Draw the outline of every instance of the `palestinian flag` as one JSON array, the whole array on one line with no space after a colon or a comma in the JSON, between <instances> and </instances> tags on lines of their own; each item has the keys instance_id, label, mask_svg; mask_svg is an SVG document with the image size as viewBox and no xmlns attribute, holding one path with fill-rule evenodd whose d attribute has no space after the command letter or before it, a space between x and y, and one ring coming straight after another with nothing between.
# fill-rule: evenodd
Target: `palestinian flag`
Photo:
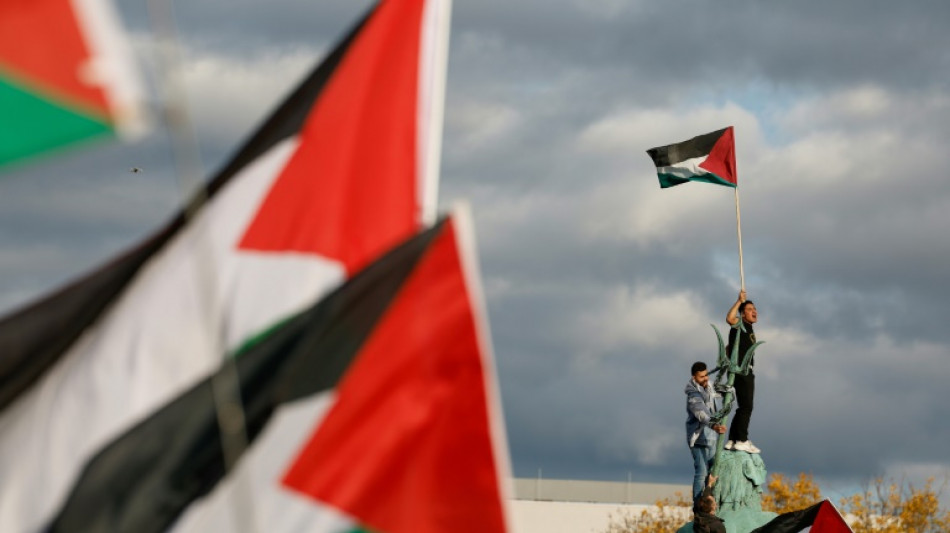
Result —
<instances>
[{"instance_id":1,"label":"palestinian flag","mask_svg":"<svg viewBox=\"0 0 950 533\"><path fill-rule=\"evenodd\" d=\"M825 500L808 508L779 515L766 524L752 531L751 533L795 533L799 532L822 533L854 533L835 507L830 501Z\"/></svg>"},{"instance_id":2,"label":"palestinian flag","mask_svg":"<svg viewBox=\"0 0 950 533\"><path fill-rule=\"evenodd\" d=\"M224 356L308 306L391 247L417 232L432 209L433 165L427 162L437 127L420 123L420 116L438 116L437 66L429 62L446 54L430 51L444 32L448 5L438 0L388 0L375 7L257 131L190 206L156 234L98 270L0 322L0 531L36 531L62 505L86 462L107 444L157 408L214 372Z\"/></svg>"},{"instance_id":3,"label":"palestinian flag","mask_svg":"<svg viewBox=\"0 0 950 533\"><path fill-rule=\"evenodd\" d=\"M507 530L501 481L507 478L507 463L495 388L494 371L476 307L474 258L455 217L402 244L318 304L293 317L235 355L236 373L226 368L190 388L147 419L105 445L88 463L47 532L107 531L238 531L238 519L248 531L370 531L382 533L493 533ZM224 469L215 387L234 386L243 402L249 441L235 470Z\"/></svg>"},{"instance_id":4,"label":"palestinian flag","mask_svg":"<svg viewBox=\"0 0 950 533\"><path fill-rule=\"evenodd\" d=\"M133 66L131 50L109 0L5 0L0 5L0 142L0 167L23 158L78 141L113 134L131 136L141 132L143 125L143 93L140 80Z\"/></svg>"},{"instance_id":5,"label":"palestinian flag","mask_svg":"<svg viewBox=\"0 0 950 533\"><path fill-rule=\"evenodd\" d=\"M692 181L699 181L733 187L737 187L737 177L733 126L724 129L698 136L686 141L671 145L649 149L647 152L656 166L661 188L666 188Z\"/></svg>"}]
</instances>

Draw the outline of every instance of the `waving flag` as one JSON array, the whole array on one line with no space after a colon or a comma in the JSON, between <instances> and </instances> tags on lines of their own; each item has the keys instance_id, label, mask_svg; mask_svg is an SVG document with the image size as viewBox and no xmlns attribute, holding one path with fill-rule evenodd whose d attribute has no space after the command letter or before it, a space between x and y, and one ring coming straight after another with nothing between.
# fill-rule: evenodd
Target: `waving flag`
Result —
<instances>
[{"instance_id":1,"label":"waving flag","mask_svg":"<svg viewBox=\"0 0 950 533\"><path fill-rule=\"evenodd\" d=\"M494 370L477 307L475 264L466 231L467 219L455 217L410 240L364 270L317 305L293 317L237 355L236 363L251 443L236 470L224 473L213 387L217 375L204 380L103 448L88 464L49 530L67 532L91 530L157 532L174 525L174 531L236 531L235 519L245 516L252 531L373 531L383 533L499 533L506 530L502 481L508 477L507 456L495 394ZM243 478L252 512L243 515L234 492Z\"/></svg>"},{"instance_id":2,"label":"waving flag","mask_svg":"<svg viewBox=\"0 0 950 533\"><path fill-rule=\"evenodd\" d=\"M795 533L805 531L812 533L854 533L832 503L827 499L808 508L779 515L766 524L750 533Z\"/></svg>"},{"instance_id":3,"label":"waving flag","mask_svg":"<svg viewBox=\"0 0 950 533\"><path fill-rule=\"evenodd\" d=\"M737 187L736 159L733 126L724 129L698 136L680 143L646 150L656 166L661 188L666 188L692 181L699 181L733 187Z\"/></svg>"},{"instance_id":4,"label":"waving flag","mask_svg":"<svg viewBox=\"0 0 950 533\"><path fill-rule=\"evenodd\" d=\"M0 322L0 531L36 531L61 508L86 463L108 443L213 372L226 355L312 304L387 249L417 232L433 209L436 169L432 149L441 131L428 117L440 117L439 64L446 54L434 50L444 41L449 6L440 0L387 0L376 6L272 115L198 197L207 200L182 212L166 227L124 255L60 291Z\"/></svg>"},{"instance_id":5,"label":"waving flag","mask_svg":"<svg viewBox=\"0 0 950 533\"><path fill-rule=\"evenodd\" d=\"M0 3L0 137L0 166L61 146L109 134L133 135L141 131L143 124L143 94L140 81L133 67L131 50L108 0L8 0Z\"/></svg>"}]
</instances>

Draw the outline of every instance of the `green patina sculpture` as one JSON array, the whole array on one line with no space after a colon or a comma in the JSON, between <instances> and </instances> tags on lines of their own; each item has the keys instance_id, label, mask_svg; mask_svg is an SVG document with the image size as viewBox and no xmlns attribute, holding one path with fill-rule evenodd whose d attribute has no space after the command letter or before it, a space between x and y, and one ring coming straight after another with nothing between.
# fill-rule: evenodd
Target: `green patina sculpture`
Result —
<instances>
[{"instance_id":1,"label":"green patina sculpture","mask_svg":"<svg viewBox=\"0 0 950 533\"><path fill-rule=\"evenodd\" d=\"M777 514L761 510L761 499L767 475L766 467L760 455L737 451L726 451L716 460L720 461L720 476L713 490L713 494L719 505L718 516L723 519L728 533L748 533L770 521Z\"/></svg>"},{"instance_id":2,"label":"green patina sculpture","mask_svg":"<svg viewBox=\"0 0 950 533\"><path fill-rule=\"evenodd\" d=\"M735 374L748 375L755 351L764 341L755 342L747 351L740 366L739 361L739 342L734 343L731 354L726 354L726 348L721 334L716 325L710 324L716 334L719 346L717 362L718 375L714 384L715 390L723 395L723 407L711 417L717 423L722 423L731 411L734 398L733 385ZM723 451L725 439L719 438L717 445L717 449L711 474L718 477L719 473L720 457ZM743 320L739 320L735 327L745 332Z\"/></svg>"},{"instance_id":3,"label":"green patina sculpture","mask_svg":"<svg viewBox=\"0 0 950 533\"><path fill-rule=\"evenodd\" d=\"M718 504L716 515L723 519L727 533L749 533L767 523L775 517L776 513L763 511L761 507L761 499L767 475L766 467L759 454L752 454L740 451L724 451L720 458L720 475L713 489L712 493ZM694 533L691 521L679 529L676 533Z\"/></svg>"},{"instance_id":4,"label":"green patina sculpture","mask_svg":"<svg viewBox=\"0 0 950 533\"><path fill-rule=\"evenodd\" d=\"M761 512L761 497L766 480L767 472L765 465L759 454L752 454L744 452L726 453L720 457L720 477L713 489L713 494L719 505L720 514L724 511L739 511L749 509Z\"/></svg>"},{"instance_id":5,"label":"green patina sculpture","mask_svg":"<svg viewBox=\"0 0 950 533\"><path fill-rule=\"evenodd\" d=\"M712 493L718 504L717 516L724 519L727 533L748 533L770 521L777 514L763 511L761 507L761 499L767 475L766 467L760 455L739 451L724 451L725 438L719 438L711 475L716 476L717 480ZM727 355L722 336L716 326L712 325L719 342L719 355L717 363L719 373L714 384L715 389L724 397L722 408L713 415L713 420L718 423L722 423L730 413L734 399L732 386L735 374L747 375L755 349L764 342L756 342L747 350L741 366L740 363L738 342L734 343L731 354ZM677 533L694 533L691 522L679 529ZM744 328L741 319L735 327Z\"/></svg>"}]
</instances>

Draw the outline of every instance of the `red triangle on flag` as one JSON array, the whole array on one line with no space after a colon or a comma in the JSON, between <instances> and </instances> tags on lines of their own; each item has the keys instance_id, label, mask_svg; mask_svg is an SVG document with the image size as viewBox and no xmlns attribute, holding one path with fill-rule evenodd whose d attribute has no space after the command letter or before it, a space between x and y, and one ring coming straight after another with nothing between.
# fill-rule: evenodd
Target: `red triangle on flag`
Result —
<instances>
[{"instance_id":1,"label":"red triangle on flag","mask_svg":"<svg viewBox=\"0 0 950 533\"><path fill-rule=\"evenodd\" d=\"M418 123L419 71L424 1L387 1L380 4L356 37L317 100L299 135L299 146L276 181L239 244L245 250L310 252L341 261L350 275L373 258L418 229L420 217Z\"/></svg>"},{"instance_id":2,"label":"red triangle on flag","mask_svg":"<svg viewBox=\"0 0 950 533\"><path fill-rule=\"evenodd\" d=\"M731 125L723 132L722 136L718 139L707 157L699 166L734 185L737 185L737 171L734 136L734 129Z\"/></svg>"},{"instance_id":3,"label":"red triangle on flag","mask_svg":"<svg viewBox=\"0 0 950 533\"><path fill-rule=\"evenodd\" d=\"M506 530L498 475L500 458L493 443L487 383L491 374L481 353L476 323L457 248L453 221L434 242L362 348L336 392L336 402L286 473L284 485L340 509L374 530L389 533L492 533Z\"/></svg>"},{"instance_id":4,"label":"red triangle on flag","mask_svg":"<svg viewBox=\"0 0 950 533\"><path fill-rule=\"evenodd\" d=\"M853 533L852 530L834 506L826 499L822 504L811 528L811 533Z\"/></svg>"},{"instance_id":5,"label":"red triangle on flag","mask_svg":"<svg viewBox=\"0 0 950 533\"><path fill-rule=\"evenodd\" d=\"M0 73L11 77L48 97L53 97L104 118L109 116L107 101L101 85L92 83L83 77L92 66L89 46L83 34L77 11L69 0L32 0L7 3L0 18Z\"/></svg>"}]
</instances>

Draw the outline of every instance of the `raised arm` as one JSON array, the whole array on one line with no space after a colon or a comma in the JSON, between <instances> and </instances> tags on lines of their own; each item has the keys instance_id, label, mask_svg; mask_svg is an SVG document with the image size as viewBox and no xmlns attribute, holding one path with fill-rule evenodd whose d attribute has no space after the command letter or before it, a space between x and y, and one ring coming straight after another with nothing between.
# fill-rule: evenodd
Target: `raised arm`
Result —
<instances>
[{"instance_id":1,"label":"raised arm","mask_svg":"<svg viewBox=\"0 0 950 533\"><path fill-rule=\"evenodd\" d=\"M738 298L736 302L732 305L727 313L726 321L730 326L737 324L739 320L738 311L739 306L746 300L746 294L745 290L740 290Z\"/></svg>"}]
</instances>

